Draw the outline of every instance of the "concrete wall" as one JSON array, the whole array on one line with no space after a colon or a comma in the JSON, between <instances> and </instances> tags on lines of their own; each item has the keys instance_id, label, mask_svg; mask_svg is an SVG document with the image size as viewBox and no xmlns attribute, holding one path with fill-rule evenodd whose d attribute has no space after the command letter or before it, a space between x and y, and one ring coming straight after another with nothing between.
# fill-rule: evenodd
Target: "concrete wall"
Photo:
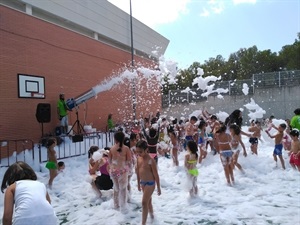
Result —
<instances>
[{"instance_id":1,"label":"concrete wall","mask_svg":"<svg viewBox=\"0 0 300 225\"><path fill-rule=\"evenodd\" d=\"M193 111L197 110L202 109L206 107L210 113L216 113L220 111L224 111L230 114L233 110L242 108L244 109L243 116L245 122L249 121L249 117L246 115L250 112L243 106L246 104L251 102L251 98L262 108L266 111L265 118L270 117L268 116L273 115L277 118L286 119L290 119L294 115L293 111L297 108L300 108L300 86L286 87L288 86L279 88L280 87L265 89L255 89L254 95L233 95L235 96L224 95L224 99L220 99L215 96L209 96L207 100L202 102L186 104L178 104L164 109L164 114L178 118L183 117L188 117Z\"/></svg>"}]
</instances>

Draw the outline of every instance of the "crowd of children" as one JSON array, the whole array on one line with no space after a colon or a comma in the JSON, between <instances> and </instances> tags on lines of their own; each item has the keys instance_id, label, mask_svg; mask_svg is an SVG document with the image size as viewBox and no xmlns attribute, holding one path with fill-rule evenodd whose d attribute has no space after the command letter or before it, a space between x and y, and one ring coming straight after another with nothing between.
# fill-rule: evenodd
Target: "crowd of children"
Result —
<instances>
[{"instance_id":1,"label":"crowd of children","mask_svg":"<svg viewBox=\"0 0 300 225\"><path fill-rule=\"evenodd\" d=\"M113 196L114 208L126 212L126 204L130 199L131 186L130 181L132 175L136 172L138 190L143 191L142 204L142 224L146 224L148 213L153 220L154 214L152 203L152 195L156 187L159 196L161 192L159 174L157 165L159 157L171 157L174 166L179 166L178 154L184 151L184 166L190 185L189 191L191 197L197 196L198 192L197 179L199 173L197 167L206 158L209 147L213 155L219 155L221 163L224 169L225 177L228 185L232 186L235 182L234 171L235 166L244 174L244 170L238 161L240 152L245 158L247 154L245 145L242 140L242 135L249 137L251 153L258 156L258 144L261 139L262 127L260 121L252 121L247 131L242 131L242 111L234 110L223 123L217 117L204 110L199 117L193 116L187 121L174 119L169 121L158 114L154 117L150 116L142 119L135 125L135 129L128 133L129 128L114 133L114 145L109 148L103 149L101 157L97 158L95 152L99 151L98 146L92 146L89 152L89 172L92 177L91 185L101 198L101 190L113 189ZM275 145L273 156L276 163L279 157L281 168L285 169L285 163L281 153L283 149L289 151L291 166L300 171L300 153L299 130L283 122L276 127L271 116L267 122L265 132L270 138L274 138ZM52 187L53 180L57 175L58 171L64 168L63 162L57 162L56 154L54 149L56 142L55 138L50 138L47 143L48 159L46 166L49 170L49 177L48 187ZM17 176L13 179L8 181L8 175L5 175L2 184L2 191L8 186L19 180L28 179L36 180L36 176L23 164L15 164L8 169L9 176ZM9 206L5 202L5 212L11 209L11 201ZM29 178L22 166L31 173ZM270 129L275 129L277 134L271 134ZM18 175L19 170L24 170L24 175ZM50 202L47 193L43 191L46 199ZM11 219L10 213L6 213L7 219ZM48 208L50 217L52 212Z\"/></svg>"}]
</instances>

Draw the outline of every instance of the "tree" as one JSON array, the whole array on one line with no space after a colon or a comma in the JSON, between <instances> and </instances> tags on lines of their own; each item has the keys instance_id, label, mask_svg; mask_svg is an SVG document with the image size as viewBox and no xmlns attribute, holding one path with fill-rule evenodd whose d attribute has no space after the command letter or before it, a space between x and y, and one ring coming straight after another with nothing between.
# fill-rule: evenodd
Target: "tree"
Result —
<instances>
[{"instance_id":1,"label":"tree","mask_svg":"<svg viewBox=\"0 0 300 225\"><path fill-rule=\"evenodd\" d=\"M289 70L296 70L300 69L300 33L298 33L298 37L292 45L284 45L279 53L279 59L280 67Z\"/></svg>"}]
</instances>

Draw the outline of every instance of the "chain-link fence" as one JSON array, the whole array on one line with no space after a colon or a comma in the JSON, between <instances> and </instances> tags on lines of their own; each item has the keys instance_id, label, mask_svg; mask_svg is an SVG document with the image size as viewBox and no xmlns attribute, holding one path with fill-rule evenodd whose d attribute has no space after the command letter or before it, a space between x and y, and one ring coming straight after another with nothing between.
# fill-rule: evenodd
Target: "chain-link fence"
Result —
<instances>
[{"instance_id":1,"label":"chain-link fence","mask_svg":"<svg viewBox=\"0 0 300 225\"><path fill-rule=\"evenodd\" d=\"M283 71L268 73L258 74L254 74L252 78L247 80L224 81L214 82L214 90L218 88L228 89L228 93L224 93L221 95L244 95L243 89L244 89L243 85L247 83L248 89L248 95L252 95L255 93L255 89L271 88L278 87L291 86L295 86L300 85L300 70L296 70L292 71ZM162 95L162 107L165 108L171 105L177 104L192 103L206 101L207 97L203 97L204 91L196 89L192 89L188 92L181 90L170 90L167 95ZM210 95L217 95L217 93L213 93Z\"/></svg>"}]
</instances>

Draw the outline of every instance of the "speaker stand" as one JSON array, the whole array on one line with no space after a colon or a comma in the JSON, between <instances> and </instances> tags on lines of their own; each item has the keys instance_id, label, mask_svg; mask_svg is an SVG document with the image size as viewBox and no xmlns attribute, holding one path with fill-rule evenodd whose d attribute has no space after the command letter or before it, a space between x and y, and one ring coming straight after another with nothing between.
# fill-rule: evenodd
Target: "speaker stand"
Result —
<instances>
[{"instance_id":1,"label":"speaker stand","mask_svg":"<svg viewBox=\"0 0 300 225\"><path fill-rule=\"evenodd\" d=\"M86 133L78 118L78 111L76 107L76 120L69 131L67 133L68 136L72 130L77 134L79 135L80 134L85 134L86 136ZM77 132L74 131L74 127L76 126L76 130Z\"/></svg>"},{"instance_id":2,"label":"speaker stand","mask_svg":"<svg viewBox=\"0 0 300 225\"><path fill-rule=\"evenodd\" d=\"M44 136L44 125L43 124L45 123L41 122L42 130L42 139Z\"/></svg>"}]
</instances>

